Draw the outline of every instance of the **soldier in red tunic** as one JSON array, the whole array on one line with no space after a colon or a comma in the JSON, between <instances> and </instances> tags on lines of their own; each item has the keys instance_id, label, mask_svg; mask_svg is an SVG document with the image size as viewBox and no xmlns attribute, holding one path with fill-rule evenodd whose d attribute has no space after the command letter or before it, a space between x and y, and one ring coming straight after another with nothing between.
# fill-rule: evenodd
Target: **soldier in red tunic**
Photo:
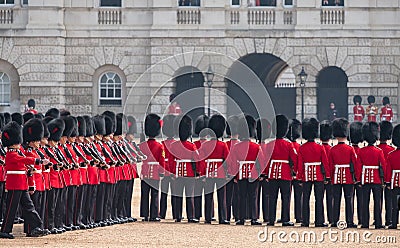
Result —
<instances>
[{"instance_id":1,"label":"soldier in red tunic","mask_svg":"<svg viewBox=\"0 0 400 248\"><path fill-rule=\"evenodd\" d=\"M301 180L298 177L298 171L296 171L296 176L294 180L292 180L292 182L294 193L294 211L295 215L296 223L301 223L302 219L302 204L303 192ZM288 132L286 136L292 143L293 146L296 151L297 155L299 152L300 145L297 141L301 136L301 123L298 119L293 119L289 121L289 128Z\"/></svg>"},{"instance_id":2,"label":"soldier in red tunic","mask_svg":"<svg viewBox=\"0 0 400 248\"><path fill-rule=\"evenodd\" d=\"M315 139L318 137L319 123L314 117L310 119L305 119L302 124L302 137L308 141L306 143L300 146L298 157L298 176L303 182L303 204L302 227L309 227L310 211L310 198L312 186L314 185L315 205L315 227L327 227L324 218L324 208L323 204L324 192L324 183L328 183L330 179L330 174L328 161L325 150L322 145L315 143Z\"/></svg>"},{"instance_id":3,"label":"soldier in red tunic","mask_svg":"<svg viewBox=\"0 0 400 248\"><path fill-rule=\"evenodd\" d=\"M162 143L164 147L165 155L165 160L164 177L161 181L160 190L161 190L160 205L160 218L165 220L167 208L167 200L169 188L170 186L172 190L173 185L171 173L172 170L170 165L170 161L168 160L169 154L169 150L172 143L176 141L174 138L175 134L173 125L175 119L175 115L166 115L163 119L162 133L167 138L163 140ZM175 202L173 195L171 195L171 204L173 210ZM175 214L173 211L172 215L173 219L177 219Z\"/></svg>"},{"instance_id":4,"label":"soldier in red tunic","mask_svg":"<svg viewBox=\"0 0 400 248\"><path fill-rule=\"evenodd\" d=\"M357 156L358 157L360 149L359 144L363 142L362 131L362 123L360 122L354 122L350 124L350 134L349 139L352 146ZM361 225L362 221L362 191L361 184L356 184L355 187L355 192L357 200L357 213L358 225Z\"/></svg>"},{"instance_id":5,"label":"soldier in red tunic","mask_svg":"<svg viewBox=\"0 0 400 248\"><path fill-rule=\"evenodd\" d=\"M386 161L382 150L374 145L378 139L379 133L379 125L375 122L366 122L362 128L363 138L368 142L368 146L361 148L357 159L356 172L356 178L361 181L363 196L363 209L362 224L361 228L369 228L369 220L370 218L369 207L371 190L373 192L374 202L374 211L375 229L385 228L382 224L382 218L381 214L382 210L381 202L383 187L385 187L384 175L386 168Z\"/></svg>"},{"instance_id":6,"label":"soldier in red tunic","mask_svg":"<svg viewBox=\"0 0 400 248\"><path fill-rule=\"evenodd\" d=\"M355 106L353 107L354 121L357 122L362 122L364 118L365 114L364 108L362 107L361 102L362 104L362 99L360 95L357 95L353 97L353 102Z\"/></svg>"},{"instance_id":7,"label":"soldier in red tunic","mask_svg":"<svg viewBox=\"0 0 400 248\"><path fill-rule=\"evenodd\" d=\"M387 159L386 182L390 182L390 188L392 192L391 196L392 198L392 208L391 223L388 228L391 229L397 229L399 210L400 183L400 125L396 125L393 131L393 135L392 140L393 144L397 147L397 149L389 153Z\"/></svg>"},{"instance_id":8,"label":"soldier in red tunic","mask_svg":"<svg viewBox=\"0 0 400 248\"><path fill-rule=\"evenodd\" d=\"M278 192L280 191L282 204L281 205L281 216L282 226L294 226L294 223L290 221L290 207L291 187L291 183L296 174L298 163L297 153L290 141L284 138L288 131L288 126L289 122L286 116L282 115L277 115L273 123L272 131L276 138L276 139L268 143L264 149L262 150L264 155L267 159L266 168L264 172L268 178L270 191L269 208L269 221L267 225L272 226L275 224L276 209L277 205Z\"/></svg>"},{"instance_id":9,"label":"soldier in red tunic","mask_svg":"<svg viewBox=\"0 0 400 248\"><path fill-rule=\"evenodd\" d=\"M392 136L393 126L391 122L387 121L383 121L379 124L380 128L380 143L377 148L383 149L382 150L384 154L386 160L387 158L389 153L396 149L395 148L387 143L391 138ZM385 213L385 226L389 226L391 224L392 202L391 200L392 198L390 187L389 188L390 181L386 181L387 188L386 186L384 190Z\"/></svg>"},{"instance_id":10,"label":"soldier in red tunic","mask_svg":"<svg viewBox=\"0 0 400 248\"><path fill-rule=\"evenodd\" d=\"M204 161L202 170L200 174L205 176L205 186L204 190L205 194L205 224L211 224L213 213L213 200L214 186L217 190L218 212L219 224L230 224L226 216L226 188L225 188L227 173L227 167L226 160L229 152L226 144L218 139L223 136L226 126L226 121L224 117L220 115L213 115L210 119L208 125L210 132L211 139L202 144L200 151L200 157L205 159Z\"/></svg>"},{"instance_id":11,"label":"soldier in red tunic","mask_svg":"<svg viewBox=\"0 0 400 248\"><path fill-rule=\"evenodd\" d=\"M390 99L388 97L384 97L383 100L383 107L381 109L380 117L381 121L387 121L392 122L393 115L393 111L391 106L390 103Z\"/></svg>"},{"instance_id":12,"label":"soldier in red tunic","mask_svg":"<svg viewBox=\"0 0 400 248\"><path fill-rule=\"evenodd\" d=\"M6 182L7 197L6 202L6 210L3 222L1 226L0 234L0 238L12 239L15 237L11 234L17 209L20 205L24 213L25 220L32 228L28 236L33 237L38 237L47 234L39 227L43 224L36 210L29 195L29 194L34 192L34 185L28 185L28 175L33 169L31 165L48 164L49 160L30 157L25 157L20 150L20 146L22 142L22 134L21 126L15 122L11 122L4 127L1 140L3 145L8 148L5 160L6 171L7 175Z\"/></svg>"},{"instance_id":13,"label":"soldier in red tunic","mask_svg":"<svg viewBox=\"0 0 400 248\"><path fill-rule=\"evenodd\" d=\"M144 126L145 124L145 134L149 139L139 145L140 149L147 157L147 159L143 161L141 173L141 190L140 215L144 221L160 221L159 214L159 188L160 176L163 172L165 167L165 153L163 145L156 141L155 139L160 133L162 125L162 120L157 114L150 114L146 116ZM149 193L151 197L150 208L149 210Z\"/></svg>"},{"instance_id":14,"label":"soldier in red tunic","mask_svg":"<svg viewBox=\"0 0 400 248\"><path fill-rule=\"evenodd\" d=\"M332 138L332 125L330 121L325 120L320 123L320 139L325 150L327 156L329 159L329 154L332 147L330 143ZM332 187L332 183L331 181L325 184L325 199L327 211L327 216L329 224L333 224L333 216L332 212L333 206L333 196Z\"/></svg>"},{"instance_id":15,"label":"soldier in red tunic","mask_svg":"<svg viewBox=\"0 0 400 248\"><path fill-rule=\"evenodd\" d=\"M338 140L338 144L336 145L330 150L328 158L332 177L333 205L333 219L331 227L336 227L340 217L340 208L342 196L342 190L343 190L345 201L346 222L348 228L357 228L353 221L354 215L354 185L356 182L355 169L355 165L357 161L357 156L352 146L346 144L348 133L348 121L344 118L340 118L333 121L332 126L333 132L333 136Z\"/></svg>"},{"instance_id":16,"label":"soldier in red tunic","mask_svg":"<svg viewBox=\"0 0 400 248\"><path fill-rule=\"evenodd\" d=\"M376 117L378 114L378 107L374 105L375 101L375 97L371 95L367 98L369 104L366 109L366 111L368 118L368 122L377 122Z\"/></svg>"},{"instance_id":17,"label":"soldier in red tunic","mask_svg":"<svg viewBox=\"0 0 400 248\"><path fill-rule=\"evenodd\" d=\"M251 141L251 138L255 136L255 128L256 122L253 117L247 115L238 119L238 129L239 137L241 141L238 143L231 149L229 159L230 166L234 167L233 171L237 171L236 179L238 184L239 204L239 220L235 222L238 225L244 225L247 218L251 218L251 225L262 225L258 220L258 214L257 207L259 175L261 174L261 170L260 161L263 161L263 153L259 145ZM247 216L247 208L249 212L249 216Z\"/></svg>"}]
</instances>

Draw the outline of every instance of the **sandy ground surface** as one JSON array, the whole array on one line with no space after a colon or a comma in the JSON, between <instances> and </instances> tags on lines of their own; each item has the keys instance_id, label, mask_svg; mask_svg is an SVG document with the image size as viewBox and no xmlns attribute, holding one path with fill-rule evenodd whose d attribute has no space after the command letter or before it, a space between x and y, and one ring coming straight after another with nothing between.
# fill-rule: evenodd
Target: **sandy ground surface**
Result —
<instances>
[{"instance_id":1,"label":"sandy ground surface","mask_svg":"<svg viewBox=\"0 0 400 248\"><path fill-rule=\"evenodd\" d=\"M211 247L319 247L325 245L332 247L347 247L351 246L364 247L398 247L400 243L400 230L374 230L372 226L370 230L360 229L346 229L341 231L336 228L315 228L287 227L283 228L278 224L274 227L268 227L250 226L248 222L246 226L228 226L215 224L211 225L199 224L190 224L184 221L180 223L174 223L171 216L171 210L170 205L167 212L167 219L159 223L139 222L87 230L69 232L62 234L36 238L26 238L22 231L22 225L14 225L15 240L0 240L0 247L91 247ZM136 180L134 189L133 206L133 215L138 218L139 212L140 190L140 182ZM353 238L351 232L358 232L359 240ZM341 218L344 219L344 205ZM311 203L312 214L314 208ZM280 216L279 209L276 216ZM265 234L269 237L265 241ZM315 240L311 237L315 233ZM313 213L310 220L313 222ZM282 238L280 242L278 235ZM298 238L299 242L295 242Z\"/></svg>"}]
</instances>

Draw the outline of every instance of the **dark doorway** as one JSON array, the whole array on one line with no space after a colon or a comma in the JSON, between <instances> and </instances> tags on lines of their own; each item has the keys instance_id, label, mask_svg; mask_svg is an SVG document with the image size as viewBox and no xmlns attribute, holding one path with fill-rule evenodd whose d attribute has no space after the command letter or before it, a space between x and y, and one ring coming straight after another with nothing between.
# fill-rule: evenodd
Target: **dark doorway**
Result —
<instances>
[{"instance_id":1,"label":"dark doorway","mask_svg":"<svg viewBox=\"0 0 400 248\"><path fill-rule=\"evenodd\" d=\"M204 92L204 77L203 73L196 68L190 66L186 66L178 70L174 79L176 84L175 93L177 96L175 99L181 107L183 113L187 114L191 117L193 121L199 116L205 113Z\"/></svg>"},{"instance_id":2,"label":"dark doorway","mask_svg":"<svg viewBox=\"0 0 400 248\"><path fill-rule=\"evenodd\" d=\"M317 76L317 97L318 99L317 104L318 120L327 120L330 112L330 103L333 102L337 110L337 117L343 117L348 118L348 90L347 86L348 78L345 72L340 68L333 66L322 69Z\"/></svg>"},{"instance_id":3,"label":"dark doorway","mask_svg":"<svg viewBox=\"0 0 400 248\"><path fill-rule=\"evenodd\" d=\"M234 79L239 77L237 68L241 66L243 67L242 63L247 66L250 70L254 72L256 79L262 81L262 86L267 90L272 102L272 105L276 114L284 114L288 116L288 118L296 118L296 91L295 84L287 85L277 85L276 82L283 71L288 68L287 63L274 55L264 53L266 54L250 54L243 57L233 64L227 75L227 81L228 85L227 92L228 96L238 105L243 112L251 115L257 118L260 114L256 109L251 98L250 98L248 93L260 91L260 84L254 84L254 87L250 87L251 91L247 93L236 84ZM237 114L235 106L228 101L227 110L228 115ZM270 104L269 99L265 99L265 104ZM254 83L249 81L245 84L252 84Z\"/></svg>"}]
</instances>

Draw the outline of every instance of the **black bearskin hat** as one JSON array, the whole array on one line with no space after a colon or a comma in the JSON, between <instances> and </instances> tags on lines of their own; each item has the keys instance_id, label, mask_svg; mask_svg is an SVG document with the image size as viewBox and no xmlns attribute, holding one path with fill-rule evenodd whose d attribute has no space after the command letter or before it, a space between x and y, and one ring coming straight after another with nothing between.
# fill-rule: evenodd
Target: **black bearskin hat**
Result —
<instances>
[{"instance_id":1,"label":"black bearskin hat","mask_svg":"<svg viewBox=\"0 0 400 248\"><path fill-rule=\"evenodd\" d=\"M380 128L380 139L381 141L385 141L390 140L392 136L393 126L391 122L387 121L383 121L379 124Z\"/></svg>"},{"instance_id":2,"label":"black bearskin hat","mask_svg":"<svg viewBox=\"0 0 400 248\"><path fill-rule=\"evenodd\" d=\"M272 125L272 131L276 138L281 138L285 137L288 131L288 122L289 124L288 118L284 115L276 115Z\"/></svg>"},{"instance_id":3,"label":"black bearskin hat","mask_svg":"<svg viewBox=\"0 0 400 248\"><path fill-rule=\"evenodd\" d=\"M338 118L334 120L332 124L333 136L336 137L342 138L350 136L349 135L349 123L347 119L345 118ZM321 132L322 134L322 131Z\"/></svg>"},{"instance_id":4,"label":"black bearskin hat","mask_svg":"<svg viewBox=\"0 0 400 248\"><path fill-rule=\"evenodd\" d=\"M1 140L4 147L8 147L14 145L23 143L22 142L22 128L20 124L14 121L12 121L5 126L4 126Z\"/></svg>"},{"instance_id":5,"label":"black bearskin hat","mask_svg":"<svg viewBox=\"0 0 400 248\"><path fill-rule=\"evenodd\" d=\"M50 121L47 125L49 133L50 133L49 140L56 141L58 142L60 140L65 128L65 122L61 119L57 118L55 119Z\"/></svg>"},{"instance_id":6,"label":"black bearskin hat","mask_svg":"<svg viewBox=\"0 0 400 248\"><path fill-rule=\"evenodd\" d=\"M16 122L21 125L23 125L23 118L21 113L17 112L16 112L12 114L11 115L11 120Z\"/></svg>"},{"instance_id":7,"label":"black bearskin hat","mask_svg":"<svg viewBox=\"0 0 400 248\"><path fill-rule=\"evenodd\" d=\"M52 118L56 118L55 119L60 117L60 111L56 108L52 108L48 110L45 114L46 118L48 116L54 117Z\"/></svg>"},{"instance_id":8,"label":"black bearskin hat","mask_svg":"<svg viewBox=\"0 0 400 248\"><path fill-rule=\"evenodd\" d=\"M71 115L70 111L63 109L60 111L60 115L61 117L66 116L70 116Z\"/></svg>"},{"instance_id":9,"label":"black bearskin hat","mask_svg":"<svg viewBox=\"0 0 400 248\"><path fill-rule=\"evenodd\" d=\"M203 137L207 135L207 133L202 132L202 130L207 128L208 126L209 120L210 118L206 115L201 115L197 117L195 122L194 133L198 136ZM199 134L201 133L202 134L202 135Z\"/></svg>"},{"instance_id":10,"label":"black bearskin hat","mask_svg":"<svg viewBox=\"0 0 400 248\"><path fill-rule=\"evenodd\" d=\"M78 136L82 136L85 137L86 135L86 123L85 119L81 116L78 116L77 119L78 132Z\"/></svg>"},{"instance_id":11,"label":"black bearskin hat","mask_svg":"<svg viewBox=\"0 0 400 248\"><path fill-rule=\"evenodd\" d=\"M208 126L215 134L215 135L217 138L221 138L224 134L224 133L226 126L226 122L225 118L222 115L216 114L212 116L209 121Z\"/></svg>"},{"instance_id":12,"label":"black bearskin hat","mask_svg":"<svg viewBox=\"0 0 400 248\"><path fill-rule=\"evenodd\" d=\"M385 96L384 98L383 96L383 102L382 100L383 104L384 105L390 104L390 100L389 97Z\"/></svg>"},{"instance_id":13,"label":"black bearskin hat","mask_svg":"<svg viewBox=\"0 0 400 248\"><path fill-rule=\"evenodd\" d=\"M368 122L363 124L362 129L363 139L369 143L367 144L374 144L379 138L379 127L378 123L374 122Z\"/></svg>"},{"instance_id":14,"label":"black bearskin hat","mask_svg":"<svg viewBox=\"0 0 400 248\"><path fill-rule=\"evenodd\" d=\"M400 147L400 124L399 124L394 127L393 132L392 142L396 147Z\"/></svg>"},{"instance_id":15,"label":"black bearskin hat","mask_svg":"<svg viewBox=\"0 0 400 248\"><path fill-rule=\"evenodd\" d=\"M44 129L42 121L38 119L31 119L24 124L23 129L23 139L24 143L28 143L34 141L41 141L44 135Z\"/></svg>"},{"instance_id":16,"label":"black bearskin hat","mask_svg":"<svg viewBox=\"0 0 400 248\"><path fill-rule=\"evenodd\" d=\"M6 112L5 111L4 116L5 125L9 123L10 121L11 123L11 117L10 113Z\"/></svg>"},{"instance_id":17,"label":"black bearskin hat","mask_svg":"<svg viewBox=\"0 0 400 248\"><path fill-rule=\"evenodd\" d=\"M357 102L358 103L359 103L360 106L362 102L362 97L359 95L355 95L353 98L353 102L355 106Z\"/></svg>"},{"instance_id":18,"label":"black bearskin hat","mask_svg":"<svg viewBox=\"0 0 400 248\"><path fill-rule=\"evenodd\" d=\"M169 101L172 102L173 102L174 98L175 100L176 94L171 94L169 97Z\"/></svg>"},{"instance_id":19,"label":"black bearskin hat","mask_svg":"<svg viewBox=\"0 0 400 248\"><path fill-rule=\"evenodd\" d=\"M295 119L291 119L289 122L289 126L287 135L286 136L289 140L293 142L297 140L297 139L301 137L301 123L299 120Z\"/></svg>"},{"instance_id":20,"label":"black bearskin hat","mask_svg":"<svg viewBox=\"0 0 400 248\"><path fill-rule=\"evenodd\" d=\"M47 125L50 121L54 120L54 118L50 116L46 116L48 117L43 118L43 120Z\"/></svg>"},{"instance_id":21,"label":"black bearskin hat","mask_svg":"<svg viewBox=\"0 0 400 248\"><path fill-rule=\"evenodd\" d=\"M367 100L369 104L371 103L375 103L375 97L371 95L369 96L368 96Z\"/></svg>"},{"instance_id":22,"label":"black bearskin hat","mask_svg":"<svg viewBox=\"0 0 400 248\"><path fill-rule=\"evenodd\" d=\"M127 122L128 130L127 134L131 134L133 135L137 133L137 126L136 119L132 116L128 116L127 118Z\"/></svg>"},{"instance_id":23,"label":"black bearskin hat","mask_svg":"<svg viewBox=\"0 0 400 248\"><path fill-rule=\"evenodd\" d=\"M76 117L75 116L71 116L73 120L74 124L74 127L70 136L71 137L77 137L78 135L78 122Z\"/></svg>"},{"instance_id":24,"label":"black bearskin hat","mask_svg":"<svg viewBox=\"0 0 400 248\"><path fill-rule=\"evenodd\" d=\"M271 125L269 121L267 119L261 118L262 119L258 119L256 125L256 137L258 141L263 141L271 137Z\"/></svg>"},{"instance_id":25,"label":"black bearskin hat","mask_svg":"<svg viewBox=\"0 0 400 248\"><path fill-rule=\"evenodd\" d=\"M173 138L175 135L174 123L175 119L175 115L165 115L163 119L162 133L168 138Z\"/></svg>"},{"instance_id":26,"label":"black bearskin hat","mask_svg":"<svg viewBox=\"0 0 400 248\"><path fill-rule=\"evenodd\" d=\"M28 113L24 113L23 116L23 123L25 123L29 121L31 119L35 118L34 114L30 112L26 112Z\"/></svg>"},{"instance_id":27,"label":"black bearskin hat","mask_svg":"<svg viewBox=\"0 0 400 248\"><path fill-rule=\"evenodd\" d=\"M34 118L41 119L45 118L43 117L45 116L41 113L36 113L38 114L34 114Z\"/></svg>"},{"instance_id":28,"label":"black bearskin hat","mask_svg":"<svg viewBox=\"0 0 400 248\"><path fill-rule=\"evenodd\" d=\"M307 140L313 140L316 138L318 138L319 130L319 122L317 119L313 118L307 118L303 120L302 127L302 137Z\"/></svg>"},{"instance_id":29,"label":"black bearskin hat","mask_svg":"<svg viewBox=\"0 0 400 248\"><path fill-rule=\"evenodd\" d=\"M5 125L5 121L4 114L2 113L0 113L0 132L2 130Z\"/></svg>"},{"instance_id":30,"label":"black bearskin hat","mask_svg":"<svg viewBox=\"0 0 400 248\"><path fill-rule=\"evenodd\" d=\"M239 119L238 132L240 140L241 139L246 139L251 138L255 136L255 131L256 123L255 119L251 116L250 115L246 115L240 118Z\"/></svg>"},{"instance_id":31,"label":"black bearskin hat","mask_svg":"<svg viewBox=\"0 0 400 248\"><path fill-rule=\"evenodd\" d=\"M174 127L177 127L178 131L179 139L182 141L186 141L192 134L192 127L193 129L192 123L192 119L187 115L182 115L184 116L177 117L175 120Z\"/></svg>"},{"instance_id":32,"label":"black bearskin hat","mask_svg":"<svg viewBox=\"0 0 400 248\"><path fill-rule=\"evenodd\" d=\"M43 135L44 138L48 138L50 134L48 130L47 123L42 119L38 119L41 120L43 127L44 132Z\"/></svg>"},{"instance_id":33,"label":"black bearskin hat","mask_svg":"<svg viewBox=\"0 0 400 248\"><path fill-rule=\"evenodd\" d=\"M105 135L106 133L105 120L104 116L100 115L97 115L93 117L94 129L96 134L101 135Z\"/></svg>"},{"instance_id":34,"label":"black bearskin hat","mask_svg":"<svg viewBox=\"0 0 400 248\"><path fill-rule=\"evenodd\" d=\"M34 99L29 99L27 103L28 107L33 108L35 108L35 104L36 106L35 101Z\"/></svg>"},{"instance_id":35,"label":"black bearskin hat","mask_svg":"<svg viewBox=\"0 0 400 248\"><path fill-rule=\"evenodd\" d=\"M111 126L108 126L109 130L107 130L107 120L106 123L106 133L108 133L107 135L115 132L116 124L116 116L114 112L110 111L105 111L101 114L106 117L106 116L110 118L111 124ZM109 123L108 125L110 125Z\"/></svg>"},{"instance_id":36,"label":"black bearskin hat","mask_svg":"<svg viewBox=\"0 0 400 248\"><path fill-rule=\"evenodd\" d=\"M157 137L160 133L162 125L162 121L160 117L158 115L154 114L151 113L146 116L144 126L145 124L145 135L149 137Z\"/></svg>"},{"instance_id":37,"label":"black bearskin hat","mask_svg":"<svg viewBox=\"0 0 400 248\"><path fill-rule=\"evenodd\" d=\"M239 116L233 115L235 116L230 116L227 121L227 123L226 132L228 136L237 135L238 133L238 126Z\"/></svg>"},{"instance_id":38,"label":"black bearskin hat","mask_svg":"<svg viewBox=\"0 0 400 248\"><path fill-rule=\"evenodd\" d=\"M127 120L126 116L122 113L118 113L116 116L116 129L114 135L121 135L127 133Z\"/></svg>"},{"instance_id":39,"label":"black bearskin hat","mask_svg":"<svg viewBox=\"0 0 400 248\"><path fill-rule=\"evenodd\" d=\"M325 120L320 123L320 134L319 136L321 141L327 141L331 139L332 138L332 134L333 130L332 123L330 121L326 120Z\"/></svg>"},{"instance_id":40,"label":"black bearskin hat","mask_svg":"<svg viewBox=\"0 0 400 248\"><path fill-rule=\"evenodd\" d=\"M107 136L112 134L113 132L114 134L115 128L115 123L113 123L112 119L108 116L104 116L105 124L105 135Z\"/></svg>"},{"instance_id":41,"label":"black bearskin hat","mask_svg":"<svg viewBox=\"0 0 400 248\"><path fill-rule=\"evenodd\" d=\"M75 127L75 122L72 116L64 116L60 118L64 121L65 125L65 126L62 137L63 136L70 137Z\"/></svg>"},{"instance_id":42,"label":"black bearskin hat","mask_svg":"<svg viewBox=\"0 0 400 248\"><path fill-rule=\"evenodd\" d=\"M350 124L350 142L353 144L357 144L363 142L362 129L362 122L354 122Z\"/></svg>"},{"instance_id":43,"label":"black bearskin hat","mask_svg":"<svg viewBox=\"0 0 400 248\"><path fill-rule=\"evenodd\" d=\"M85 137L89 137L94 135L95 131L94 133L94 125L92 117L91 117L87 115L83 116L84 119L86 124L86 133Z\"/></svg>"}]
</instances>

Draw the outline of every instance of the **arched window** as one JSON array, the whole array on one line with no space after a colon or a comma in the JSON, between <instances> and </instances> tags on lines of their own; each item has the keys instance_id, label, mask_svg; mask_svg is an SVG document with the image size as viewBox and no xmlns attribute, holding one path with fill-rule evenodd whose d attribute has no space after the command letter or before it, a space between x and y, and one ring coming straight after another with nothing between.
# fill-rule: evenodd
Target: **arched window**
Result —
<instances>
[{"instance_id":1,"label":"arched window","mask_svg":"<svg viewBox=\"0 0 400 248\"><path fill-rule=\"evenodd\" d=\"M122 105L122 84L121 79L119 75L113 72L106 72L100 77L99 84L99 105L114 105L118 106Z\"/></svg>"},{"instance_id":2,"label":"arched window","mask_svg":"<svg viewBox=\"0 0 400 248\"><path fill-rule=\"evenodd\" d=\"M10 104L11 86L11 82L10 78L6 73L2 72L0 72L0 105L8 105Z\"/></svg>"}]
</instances>

